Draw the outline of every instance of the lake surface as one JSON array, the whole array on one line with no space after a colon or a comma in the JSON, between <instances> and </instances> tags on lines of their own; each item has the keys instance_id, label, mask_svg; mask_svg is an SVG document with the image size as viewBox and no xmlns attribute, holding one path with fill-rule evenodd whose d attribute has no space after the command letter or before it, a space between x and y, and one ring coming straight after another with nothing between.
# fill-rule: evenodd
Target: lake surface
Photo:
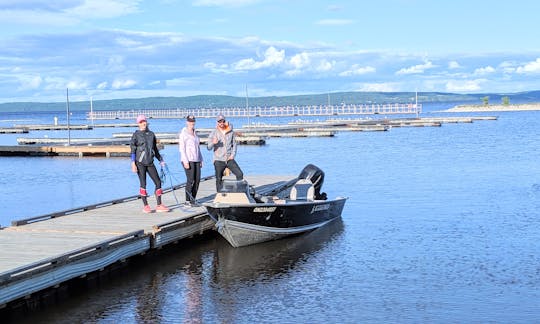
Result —
<instances>
[{"instance_id":1,"label":"lake surface","mask_svg":"<svg viewBox=\"0 0 540 324\"><path fill-rule=\"evenodd\" d=\"M344 194L349 197L340 221L302 236L236 249L216 234L185 242L91 290L28 317L29 321L110 323L181 323L185 322L222 323L379 323L383 322L476 323L532 323L540 320L540 112L533 111L484 113L499 118L495 121L479 121L469 124L445 124L441 127L394 128L386 132L342 132L331 138L271 138L265 146L239 146L238 161L245 174L298 174L305 164L314 163L326 172L323 190L331 197ZM130 170L128 158L0 157L0 194L3 210L0 214L0 224L7 227L11 221L137 194L139 181ZM54 114L1 114L0 127L23 123L52 123ZM175 178L185 181L176 146L167 146L163 153ZM15 144L16 137L67 137L65 132L32 132L28 134L0 135L0 145ZM178 131L185 123L178 120L155 120L149 126L156 132ZM71 132L71 137L100 137L112 132L131 132L135 129L97 129L92 131ZM442 116L438 111L446 105L424 105L424 116ZM206 160L202 175L213 175L210 152L203 150ZM72 117L71 123L88 123L80 113ZM201 120L198 127L209 127L214 122ZM238 128L247 120L231 120Z\"/></svg>"}]
</instances>

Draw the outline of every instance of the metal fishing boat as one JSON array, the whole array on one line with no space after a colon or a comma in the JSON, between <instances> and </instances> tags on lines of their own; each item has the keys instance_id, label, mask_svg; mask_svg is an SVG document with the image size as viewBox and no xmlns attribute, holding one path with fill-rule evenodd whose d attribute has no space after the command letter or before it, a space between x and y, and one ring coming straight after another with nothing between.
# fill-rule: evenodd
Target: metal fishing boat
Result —
<instances>
[{"instance_id":1,"label":"metal fishing boat","mask_svg":"<svg viewBox=\"0 0 540 324\"><path fill-rule=\"evenodd\" d=\"M333 199L328 199L326 193L320 191L324 180L324 171L309 163L301 172L299 176L291 181L282 184L263 194L259 194L244 180L224 180L221 189L216 194L214 200L203 204L211 218L216 222L216 229L232 246L239 247L282 238L286 236L298 234L316 229L340 217L347 197L337 197Z\"/></svg>"}]
</instances>

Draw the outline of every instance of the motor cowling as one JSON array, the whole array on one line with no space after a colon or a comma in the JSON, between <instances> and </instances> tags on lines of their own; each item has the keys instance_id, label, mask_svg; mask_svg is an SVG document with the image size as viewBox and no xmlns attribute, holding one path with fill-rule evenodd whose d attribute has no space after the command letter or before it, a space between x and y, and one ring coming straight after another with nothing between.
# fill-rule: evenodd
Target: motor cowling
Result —
<instances>
[{"instance_id":1,"label":"motor cowling","mask_svg":"<svg viewBox=\"0 0 540 324\"><path fill-rule=\"evenodd\" d=\"M300 179L308 179L313 183L315 191L314 195L316 200L326 200L328 196L324 192L322 193L320 192L324 181L324 173L321 169L316 166L312 164L307 164L300 173L298 177Z\"/></svg>"}]
</instances>

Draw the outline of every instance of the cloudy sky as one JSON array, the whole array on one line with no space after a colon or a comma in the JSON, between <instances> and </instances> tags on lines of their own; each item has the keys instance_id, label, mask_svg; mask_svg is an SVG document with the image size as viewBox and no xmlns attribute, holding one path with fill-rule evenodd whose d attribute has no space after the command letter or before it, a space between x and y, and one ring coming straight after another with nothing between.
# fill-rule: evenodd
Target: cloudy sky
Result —
<instances>
[{"instance_id":1,"label":"cloudy sky","mask_svg":"<svg viewBox=\"0 0 540 324\"><path fill-rule=\"evenodd\" d=\"M517 0L500 2L481 0L383 0L371 1L349 0L151 0L0 0L0 102L38 101L45 102L65 100L66 88L70 93L70 100L180 96L215 94L239 96L260 96L320 93L343 91L434 91L464 93L495 92L508 93L540 89L540 39L536 33L540 30L540 1Z\"/></svg>"}]
</instances>

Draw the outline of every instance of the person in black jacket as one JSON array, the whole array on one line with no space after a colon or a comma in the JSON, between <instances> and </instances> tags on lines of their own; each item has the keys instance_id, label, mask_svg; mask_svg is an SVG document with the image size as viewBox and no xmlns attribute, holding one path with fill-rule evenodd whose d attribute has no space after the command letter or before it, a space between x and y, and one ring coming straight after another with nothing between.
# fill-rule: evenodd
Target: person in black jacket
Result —
<instances>
[{"instance_id":1,"label":"person in black jacket","mask_svg":"<svg viewBox=\"0 0 540 324\"><path fill-rule=\"evenodd\" d=\"M157 203L156 212L168 212L169 208L162 204L161 195L162 197L161 181L154 163L154 157L158 159L163 167L165 163L159 152L155 135L148 127L146 116L140 114L137 118L138 129L133 133L130 144L131 152L131 165L132 171L138 174L140 185L140 195L144 205L143 212L151 214L152 210L148 203L146 187L146 174L148 173L155 185L155 192Z\"/></svg>"}]
</instances>

